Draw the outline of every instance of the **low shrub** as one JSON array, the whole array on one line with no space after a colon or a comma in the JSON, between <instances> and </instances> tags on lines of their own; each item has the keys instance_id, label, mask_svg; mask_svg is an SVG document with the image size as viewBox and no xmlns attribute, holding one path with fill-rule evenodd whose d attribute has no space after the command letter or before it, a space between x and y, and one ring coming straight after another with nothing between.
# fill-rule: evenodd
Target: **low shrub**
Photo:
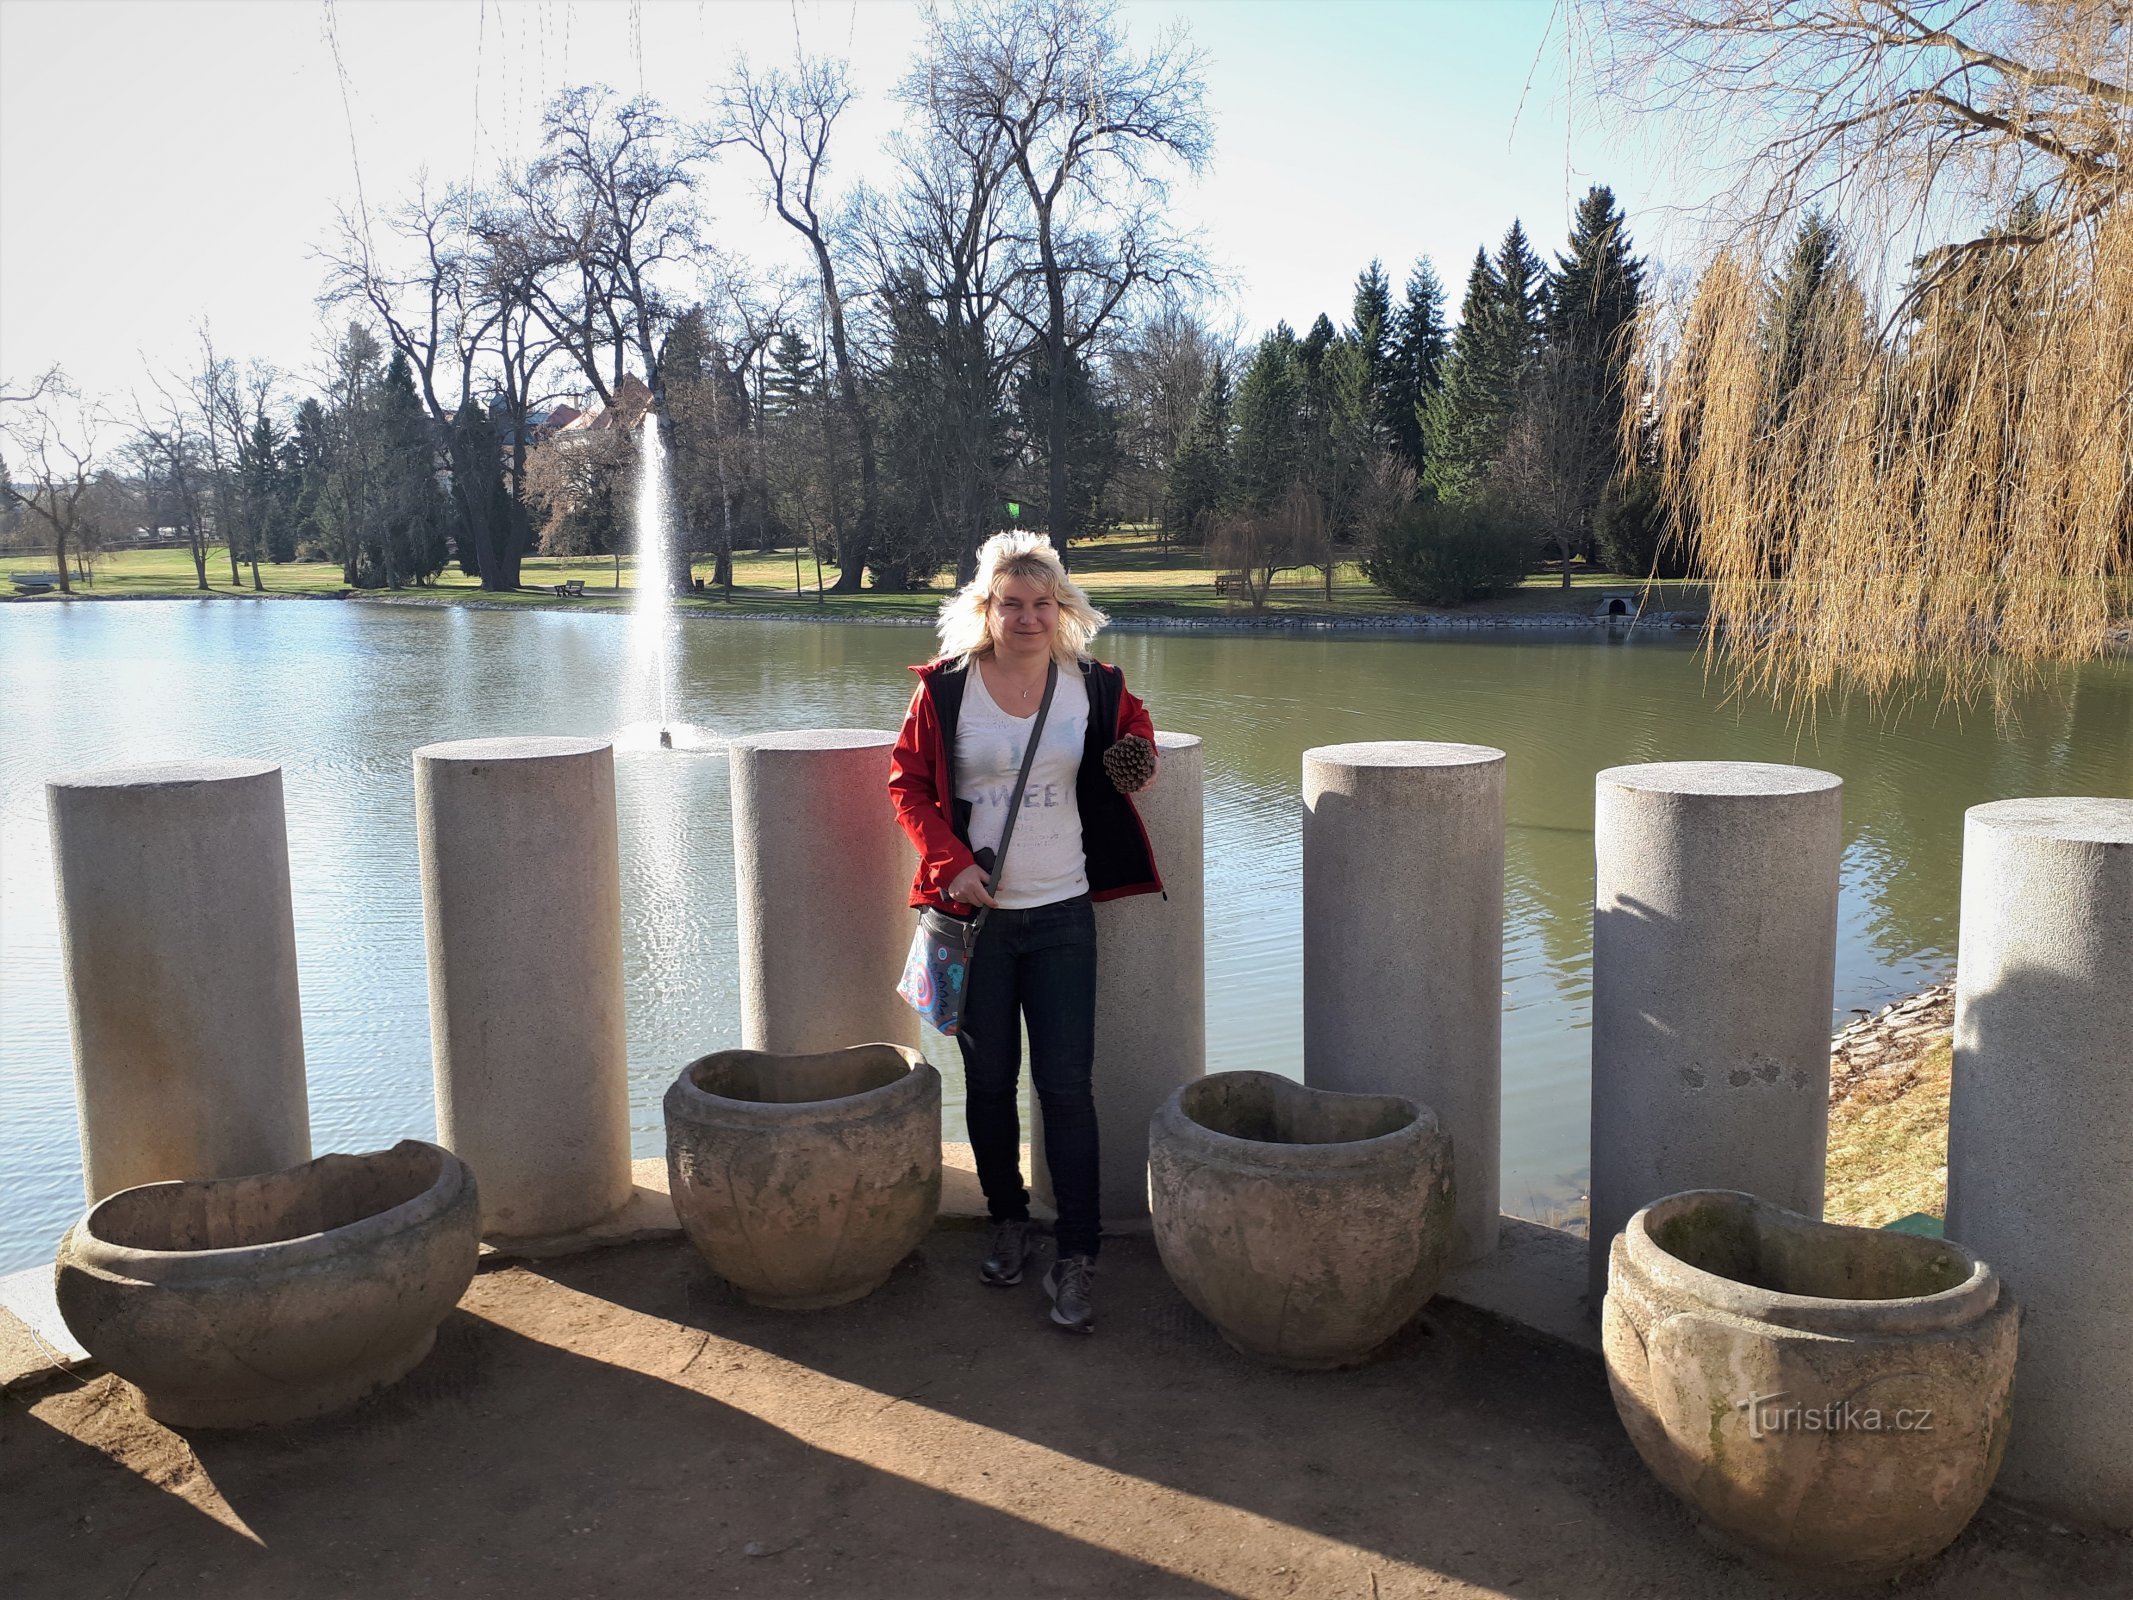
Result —
<instances>
[{"instance_id":1,"label":"low shrub","mask_svg":"<svg viewBox=\"0 0 2133 1600\"><path fill-rule=\"evenodd\" d=\"M1451 504L1431 499L1418 501L1384 522L1362 566L1369 579L1398 598L1421 604L1457 606L1518 584L1526 572L1531 541L1501 510L1486 504Z\"/></svg>"},{"instance_id":2,"label":"low shrub","mask_svg":"<svg viewBox=\"0 0 2133 1600\"><path fill-rule=\"evenodd\" d=\"M1678 579L1689 575L1688 554L1668 528L1659 475L1655 471L1633 468L1609 478L1594 512L1593 539L1595 557L1608 571L1636 578Z\"/></svg>"}]
</instances>

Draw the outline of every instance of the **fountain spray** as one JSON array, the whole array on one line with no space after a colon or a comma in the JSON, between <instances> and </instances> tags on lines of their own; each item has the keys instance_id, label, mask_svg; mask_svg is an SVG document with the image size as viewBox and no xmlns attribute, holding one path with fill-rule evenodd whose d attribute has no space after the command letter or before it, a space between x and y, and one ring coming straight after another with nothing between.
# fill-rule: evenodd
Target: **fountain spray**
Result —
<instances>
[{"instance_id":1,"label":"fountain spray","mask_svg":"<svg viewBox=\"0 0 2133 1600\"><path fill-rule=\"evenodd\" d=\"M651 699L662 748L672 749L673 741L668 719L668 637L672 611L672 584L668 568L672 521L668 462L661 418L649 411L638 429L639 471L635 510L637 581L632 624L652 686Z\"/></svg>"}]
</instances>

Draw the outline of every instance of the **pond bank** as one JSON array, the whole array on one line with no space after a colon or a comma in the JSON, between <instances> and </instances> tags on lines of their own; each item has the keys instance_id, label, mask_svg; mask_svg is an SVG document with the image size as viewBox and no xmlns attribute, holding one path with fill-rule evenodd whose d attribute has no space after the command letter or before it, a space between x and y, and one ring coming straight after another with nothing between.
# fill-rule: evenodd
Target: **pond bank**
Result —
<instances>
[{"instance_id":1,"label":"pond bank","mask_svg":"<svg viewBox=\"0 0 2133 1600\"><path fill-rule=\"evenodd\" d=\"M1825 1212L1829 1220L1879 1227L1909 1216L1941 1217L1945 1214L1947 1123L1952 1064L1954 985L1949 979L1856 1019L1836 1034L1832 1044L1829 1162L1825 1188Z\"/></svg>"},{"instance_id":2,"label":"pond bank","mask_svg":"<svg viewBox=\"0 0 2133 1600\"><path fill-rule=\"evenodd\" d=\"M1112 608L1108 628L1117 631L1182 632L1425 632L1483 630L1666 630L1677 633L1700 633L1706 619L1701 611L1652 611L1636 616L1599 616L1589 603L1564 609L1474 610L1429 610L1341 614L1224 612L1220 614L1169 615L1158 609ZM631 600L591 592L575 600L526 591L509 600L449 594L267 591L254 593L87 594L0 597L0 601L30 604L229 600L260 601L323 600L372 605L460 608L496 612L551 611L630 615ZM848 623L871 626L933 628L932 616L842 609L818 612L798 603L791 610L729 609L709 599L687 602L673 613L677 621L817 623Z\"/></svg>"}]
</instances>

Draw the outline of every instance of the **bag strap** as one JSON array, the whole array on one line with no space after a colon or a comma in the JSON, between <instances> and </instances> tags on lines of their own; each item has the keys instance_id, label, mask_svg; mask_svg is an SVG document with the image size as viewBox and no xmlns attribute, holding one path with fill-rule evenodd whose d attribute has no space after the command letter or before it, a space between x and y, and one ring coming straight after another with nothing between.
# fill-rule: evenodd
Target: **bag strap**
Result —
<instances>
[{"instance_id":1,"label":"bag strap","mask_svg":"<svg viewBox=\"0 0 2133 1600\"><path fill-rule=\"evenodd\" d=\"M1009 845L1021 811L1024 797L1050 706L1053 701L1059 674L1056 658L1048 664L1046 684L1034 721L995 855L988 888L995 889L1004 881L1004 864ZM973 921L974 928L981 927L988 908L980 907Z\"/></svg>"}]
</instances>

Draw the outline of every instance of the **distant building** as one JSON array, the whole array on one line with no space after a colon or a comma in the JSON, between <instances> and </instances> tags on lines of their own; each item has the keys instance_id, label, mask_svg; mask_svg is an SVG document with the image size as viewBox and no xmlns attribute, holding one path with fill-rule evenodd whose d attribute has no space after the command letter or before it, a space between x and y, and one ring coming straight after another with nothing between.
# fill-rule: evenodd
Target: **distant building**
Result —
<instances>
[{"instance_id":1,"label":"distant building","mask_svg":"<svg viewBox=\"0 0 2133 1600\"><path fill-rule=\"evenodd\" d=\"M634 432L650 412L654 397L642 380L631 374L625 376L616 390L612 404L577 412L567 421L555 425L551 431L559 442L576 435L619 430ZM558 407L557 411L570 411L570 407Z\"/></svg>"}]
</instances>

